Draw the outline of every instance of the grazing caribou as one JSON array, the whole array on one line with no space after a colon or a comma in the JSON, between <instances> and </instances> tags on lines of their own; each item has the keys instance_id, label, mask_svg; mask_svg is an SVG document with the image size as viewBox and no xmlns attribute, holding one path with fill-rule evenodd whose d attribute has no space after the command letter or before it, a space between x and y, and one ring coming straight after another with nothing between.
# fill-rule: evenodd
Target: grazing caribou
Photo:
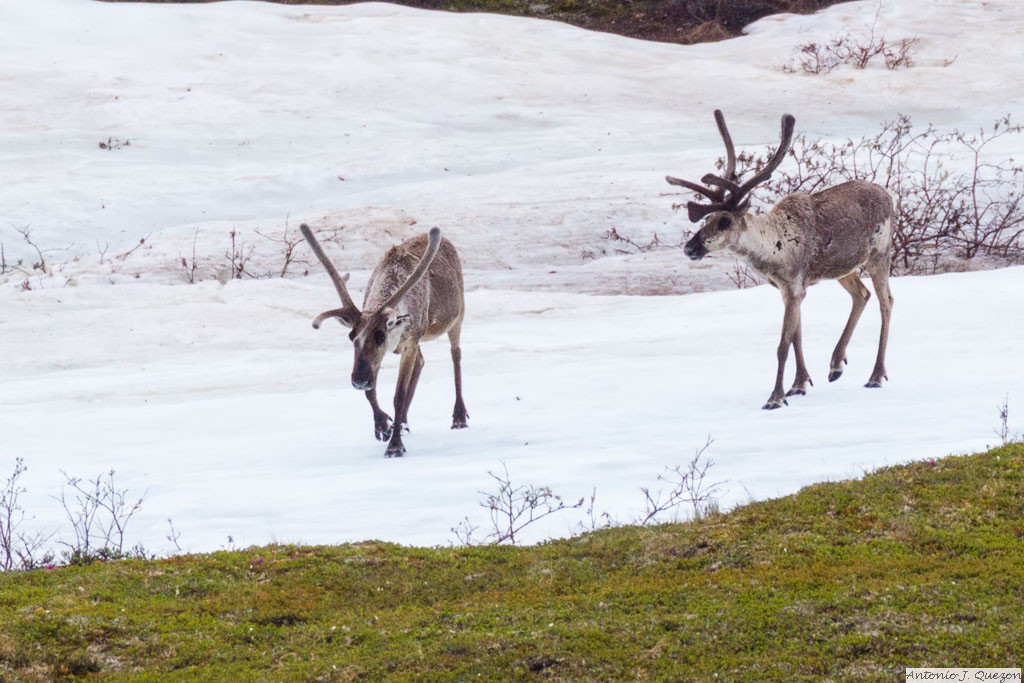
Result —
<instances>
[{"instance_id":1,"label":"grazing caribou","mask_svg":"<svg viewBox=\"0 0 1024 683\"><path fill-rule=\"evenodd\" d=\"M355 305L347 291L348 274L341 278L306 223L299 229L331 277L343 307L322 312L312 323L317 330L325 319L334 318L351 330L349 337L353 343L355 355L351 379L353 387L365 393L373 411L374 433L378 440L389 442L385 455L390 458L405 454L401 436L403 428L407 430L407 416L424 362L419 343L447 333L451 345L456 397L453 415L452 429L466 428L468 415L462 398L460 333L465 311L462 269L456 249L435 226L428 234L412 238L389 250L374 269L367 286L362 311ZM395 422L378 406L376 392L377 375L385 354L392 351L401 355L394 399Z\"/></svg>"},{"instance_id":2,"label":"grazing caribou","mask_svg":"<svg viewBox=\"0 0 1024 683\"><path fill-rule=\"evenodd\" d=\"M713 113L726 149L726 162L723 175L705 174L702 185L666 176L668 182L696 192L710 200L708 204L688 202L688 215L691 222L705 221L697 233L685 244L684 253L695 261L711 252L725 250L742 258L781 292L785 308L781 338L777 352L778 365L775 386L763 409L776 409L787 403L786 396L804 395L812 383L802 355L800 306L808 287L824 279L836 279L853 298L852 311L831 357L829 381L834 381L842 375L847 346L871 293L858 277L861 267L870 275L878 298L881 314L881 329L876 361L866 387L878 388L886 378L885 355L893 299L888 282L892 250L893 201L888 191L879 185L854 180L814 193L793 193L782 198L764 215L748 215L751 191L770 177L789 151L796 119L788 114L782 117L781 143L769 161L752 177L742 183L735 173L736 155L722 112L717 110ZM797 366L795 382L787 393L783 388L784 367L792 344Z\"/></svg>"}]
</instances>

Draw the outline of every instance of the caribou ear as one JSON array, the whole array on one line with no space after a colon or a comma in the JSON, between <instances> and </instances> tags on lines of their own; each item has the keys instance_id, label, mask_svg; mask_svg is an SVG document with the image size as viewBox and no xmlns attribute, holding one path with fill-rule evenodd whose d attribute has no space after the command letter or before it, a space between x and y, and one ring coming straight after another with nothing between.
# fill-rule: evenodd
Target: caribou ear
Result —
<instances>
[{"instance_id":1,"label":"caribou ear","mask_svg":"<svg viewBox=\"0 0 1024 683\"><path fill-rule=\"evenodd\" d=\"M408 323L410 316L407 314L399 314L394 308L389 307L382 309L381 313L386 316L386 327L388 331L390 331L395 328Z\"/></svg>"}]
</instances>

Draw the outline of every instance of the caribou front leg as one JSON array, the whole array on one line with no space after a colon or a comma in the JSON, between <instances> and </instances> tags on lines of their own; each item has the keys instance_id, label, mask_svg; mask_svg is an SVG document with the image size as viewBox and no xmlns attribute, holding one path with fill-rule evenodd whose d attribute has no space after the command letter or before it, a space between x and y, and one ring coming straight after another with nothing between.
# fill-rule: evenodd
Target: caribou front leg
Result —
<instances>
[{"instance_id":1,"label":"caribou front leg","mask_svg":"<svg viewBox=\"0 0 1024 683\"><path fill-rule=\"evenodd\" d=\"M789 347L794 343L794 339L800 326L800 306L804 294L802 290L793 292L784 290L780 290L783 296L785 309L781 339L777 351L777 357L778 363L775 387L767 402L762 408L766 410L776 409L788 404L783 386L784 373Z\"/></svg>"},{"instance_id":2,"label":"caribou front leg","mask_svg":"<svg viewBox=\"0 0 1024 683\"><path fill-rule=\"evenodd\" d=\"M407 429L407 422L408 410L413 398L420 373L424 364L422 353L417 345L413 349L402 354L399 371L394 402L395 414L395 420L389 444L385 453L385 457L400 457L406 452L401 436L403 428Z\"/></svg>"},{"instance_id":3,"label":"caribou front leg","mask_svg":"<svg viewBox=\"0 0 1024 683\"><path fill-rule=\"evenodd\" d=\"M376 381L373 388L365 392L368 402L369 402L373 412L375 438L380 441L386 441L391 437L392 429L391 417L381 409L378 403L376 393Z\"/></svg>"}]
</instances>

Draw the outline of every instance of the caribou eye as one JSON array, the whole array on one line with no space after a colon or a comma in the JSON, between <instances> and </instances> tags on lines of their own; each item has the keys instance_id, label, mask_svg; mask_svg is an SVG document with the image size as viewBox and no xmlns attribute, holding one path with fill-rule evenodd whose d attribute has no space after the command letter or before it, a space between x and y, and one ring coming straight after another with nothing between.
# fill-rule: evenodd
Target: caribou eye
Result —
<instances>
[{"instance_id":1,"label":"caribou eye","mask_svg":"<svg viewBox=\"0 0 1024 683\"><path fill-rule=\"evenodd\" d=\"M718 230L723 231L728 229L732 227L733 223L731 216L725 215L720 218L717 226Z\"/></svg>"},{"instance_id":2,"label":"caribou eye","mask_svg":"<svg viewBox=\"0 0 1024 683\"><path fill-rule=\"evenodd\" d=\"M379 347L384 345L386 341L386 333L382 330L377 330L374 334L374 341L375 345Z\"/></svg>"}]
</instances>

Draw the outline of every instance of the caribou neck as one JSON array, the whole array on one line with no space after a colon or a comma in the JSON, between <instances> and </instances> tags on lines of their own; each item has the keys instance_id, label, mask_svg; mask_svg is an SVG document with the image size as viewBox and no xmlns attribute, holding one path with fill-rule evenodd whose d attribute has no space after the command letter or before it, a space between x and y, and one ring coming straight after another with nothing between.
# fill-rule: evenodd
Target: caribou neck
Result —
<instances>
[{"instance_id":1,"label":"caribou neck","mask_svg":"<svg viewBox=\"0 0 1024 683\"><path fill-rule=\"evenodd\" d=\"M729 250L744 260L753 268L774 284L793 280L799 272L805 251L808 246L806 242L806 233L802 235L797 226L783 213L773 211L765 214L743 216L739 219L742 223L737 239L728 246Z\"/></svg>"}]
</instances>

